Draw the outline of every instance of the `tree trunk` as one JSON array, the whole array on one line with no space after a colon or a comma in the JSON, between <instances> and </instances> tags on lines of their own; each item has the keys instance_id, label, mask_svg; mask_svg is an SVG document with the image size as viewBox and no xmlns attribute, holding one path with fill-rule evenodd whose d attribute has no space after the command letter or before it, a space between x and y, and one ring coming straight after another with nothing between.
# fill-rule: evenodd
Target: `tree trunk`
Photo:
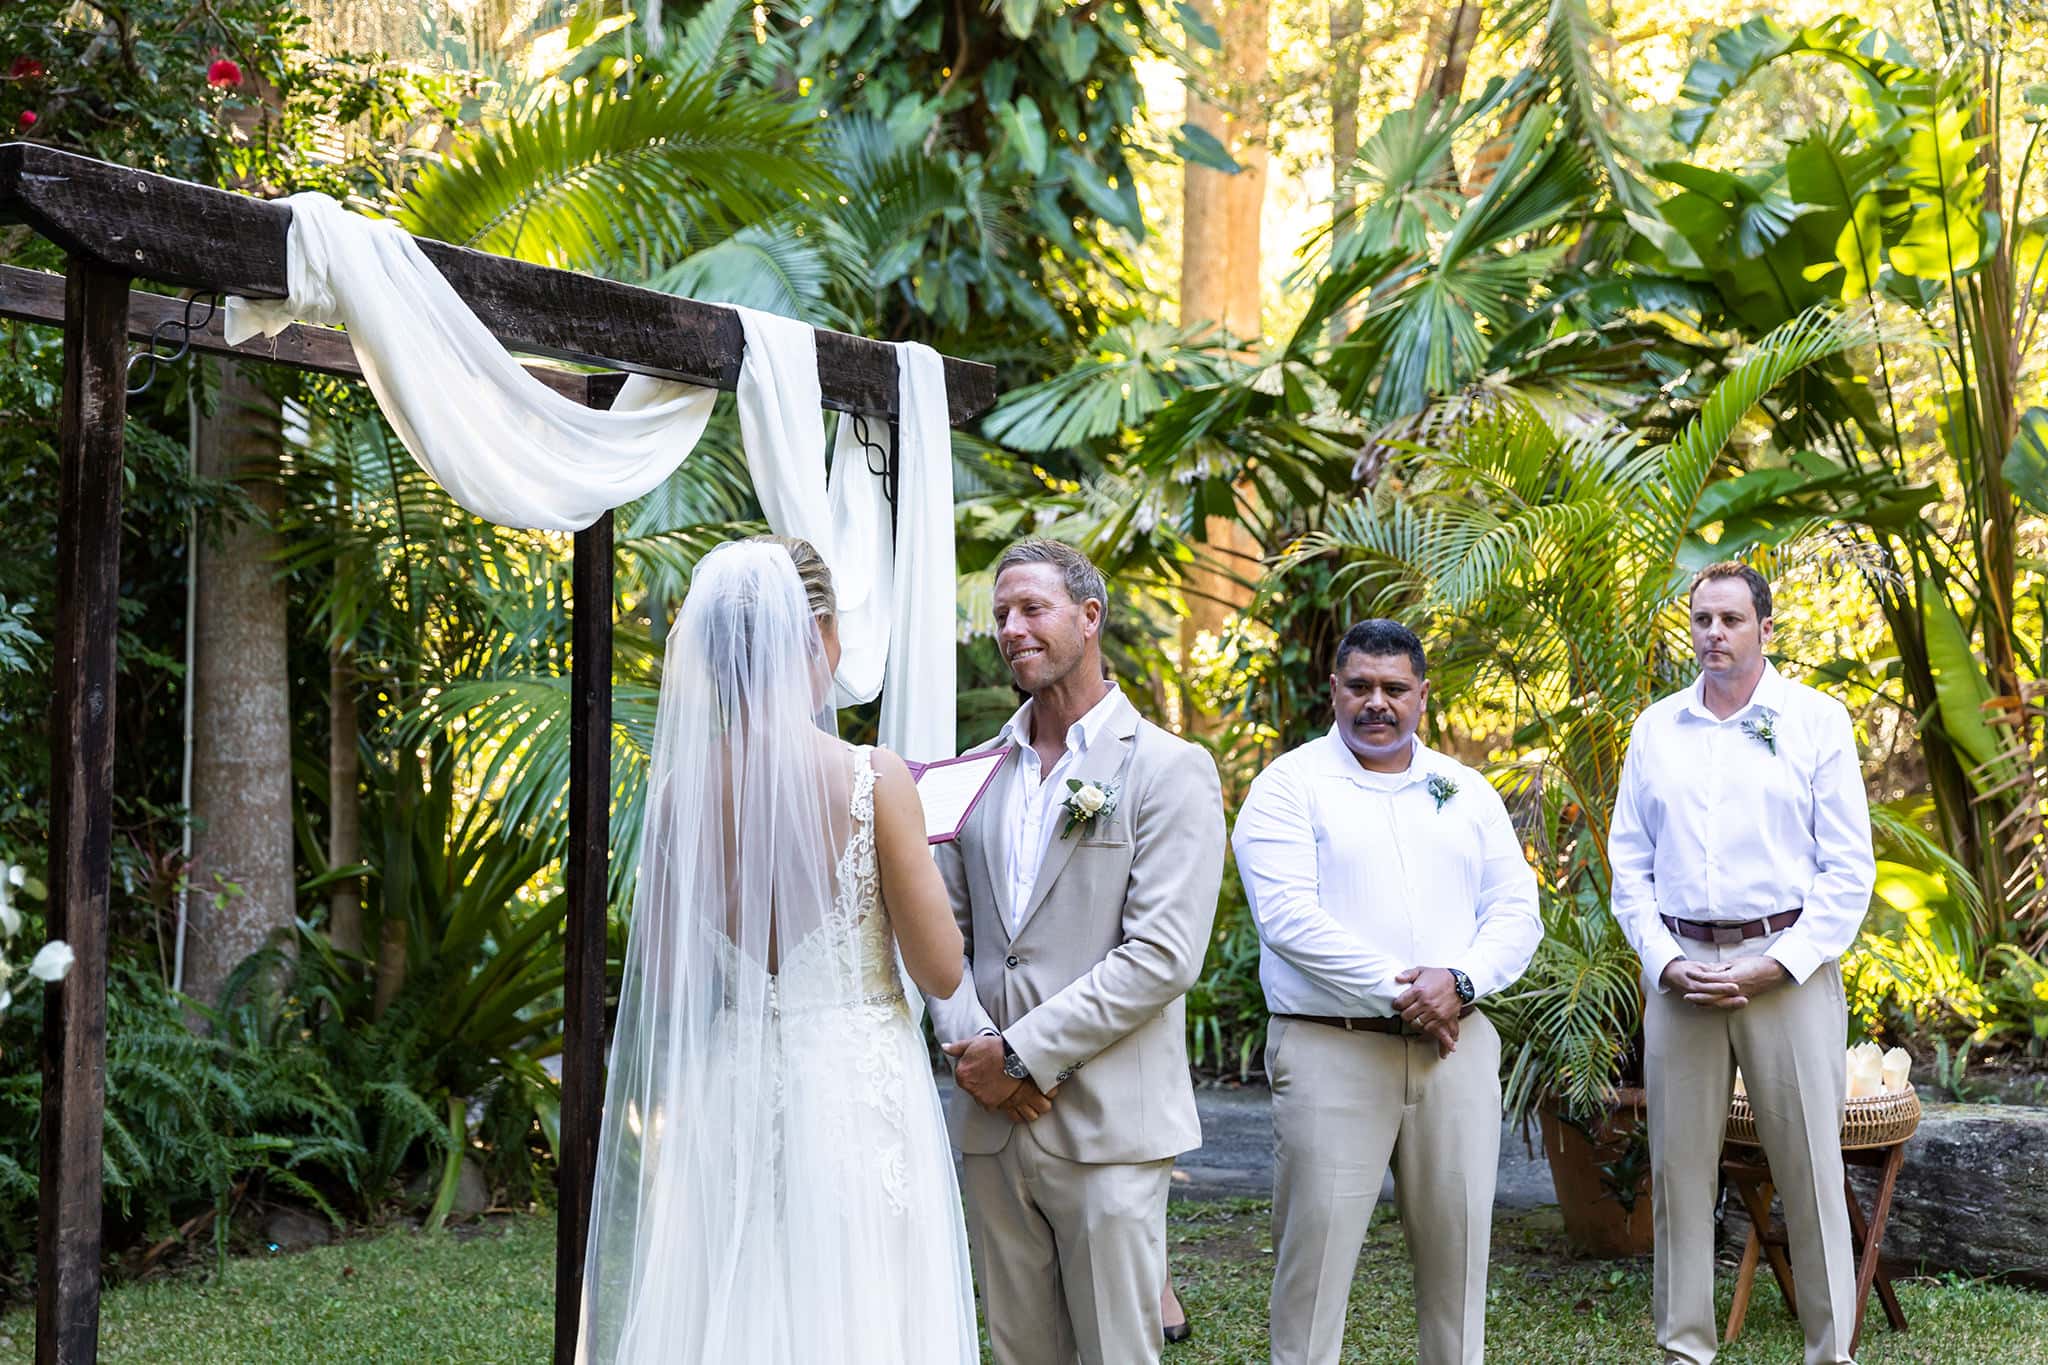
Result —
<instances>
[{"instance_id":1,"label":"tree trunk","mask_svg":"<svg viewBox=\"0 0 2048 1365\"><path fill-rule=\"evenodd\" d=\"M406 983L408 967L410 917L415 901L414 889L418 866L414 854L414 825L422 778L418 756L407 745L396 752L392 811L386 821L384 859L380 889L380 936L374 988L374 1015L380 1019ZM398 709L402 710L403 698L394 698Z\"/></svg>"},{"instance_id":2,"label":"tree trunk","mask_svg":"<svg viewBox=\"0 0 2048 1365\"><path fill-rule=\"evenodd\" d=\"M284 501L274 473L281 437L279 404L234 363L221 365L216 408L199 422L197 464L200 477L237 481L254 505L256 516L220 518L201 535L195 564L193 817L195 829L183 991L210 1006L239 962L294 925L295 907L286 591L276 567L280 543L269 522Z\"/></svg>"},{"instance_id":3,"label":"tree trunk","mask_svg":"<svg viewBox=\"0 0 2048 1365\"><path fill-rule=\"evenodd\" d=\"M1478 0L1460 0L1457 4L1438 12L1432 20L1427 47L1415 98L1416 103L1455 104L1461 99L1472 49L1478 36L1482 7Z\"/></svg>"},{"instance_id":4,"label":"tree trunk","mask_svg":"<svg viewBox=\"0 0 2048 1365\"><path fill-rule=\"evenodd\" d=\"M1194 6L1217 28L1223 44L1222 51L1203 54L1208 62L1201 86L1189 83L1187 121L1211 133L1226 147L1241 169L1233 175L1189 164L1185 169L1180 311L1182 324L1215 323L1239 341L1256 342L1260 335L1260 219L1267 168L1266 125L1261 99L1268 68L1268 7L1265 0L1220 5L1217 0L1201 0Z\"/></svg>"},{"instance_id":5,"label":"tree trunk","mask_svg":"<svg viewBox=\"0 0 2048 1365\"><path fill-rule=\"evenodd\" d=\"M1187 119L1222 141L1240 168L1234 175L1191 165L1185 168L1180 315L1183 325L1213 324L1247 345L1256 345L1261 336L1260 225L1267 166L1266 127L1262 99L1268 66L1268 0L1199 0L1195 8L1218 29L1223 50L1210 54L1202 89L1189 82ZM1237 518L1208 517L1203 530L1208 550L1184 576L1189 612L1180 632L1184 674L1199 636L1220 634L1236 611L1249 603L1253 593L1240 579L1257 577L1261 547ZM1187 730L1214 734L1219 718L1202 712L1184 690L1182 716Z\"/></svg>"},{"instance_id":6,"label":"tree trunk","mask_svg":"<svg viewBox=\"0 0 2048 1365\"><path fill-rule=\"evenodd\" d=\"M345 642L331 646L329 708L330 725L328 866L337 868L361 862L361 837L359 795L359 723L356 705L353 648ZM338 951L355 955L363 951L363 911L360 879L352 878L336 884L330 891L328 929L330 941Z\"/></svg>"},{"instance_id":7,"label":"tree trunk","mask_svg":"<svg viewBox=\"0 0 2048 1365\"><path fill-rule=\"evenodd\" d=\"M1331 7L1329 25L1332 56L1331 81L1334 214L1339 217L1355 204L1355 195L1341 183L1357 156L1359 133L1359 104L1362 84L1360 67L1359 36L1363 26L1363 0L1335 0Z\"/></svg>"},{"instance_id":8,"label":"tree trunk","mask_svg":"<svg viewBox=\"0 0 2048 1365\"><path fill-rule=\"evenodd\" d=\"M1362 56L1363 0L1335 0L1331 7L1329 24L1332 58L1331 78L1333 199L1332 204L1333 249L1336 237L1345 231L1345 217L1356 204L1356 194L1344 184L1345 176L1352 170L1358 154ZM1331 312L1326 337L1333 344L1348 336L1356 327L1363 310L1363 299L1355 299Z\"/></svg>"}]
</instances>

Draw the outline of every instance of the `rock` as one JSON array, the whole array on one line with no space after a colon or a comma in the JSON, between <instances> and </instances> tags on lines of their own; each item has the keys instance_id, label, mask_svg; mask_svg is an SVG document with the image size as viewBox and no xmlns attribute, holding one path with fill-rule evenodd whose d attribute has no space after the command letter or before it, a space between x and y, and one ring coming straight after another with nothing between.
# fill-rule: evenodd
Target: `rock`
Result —
<instances>
[{"instance_id":1,"label":"rock","mask_svg":"<svg viewBox=\"0 0 2048 1365\"><path fill-rule=\"evenodd\" d=\"M449 1216L453 1219L466 1219L478 1216L491 1206L490 1192L480 1167L474 1160L464 1157L461 1161L455 1198ZM437 1166L416 1176L404 1188L408 1199L423 1206L430 1206L438 1187L442 1167Z\"/></svg>"},{"instance_id":2,"label":"rock","mask_svg":"<svg viewBox=\"0 0 2048 1365\"><path fill-rule=\"evenodd\" d=\"M335 1238L334 1228L323 1218L293 1209L278 1209L268 1214L262 1225L262 1238L271 1251L293 1252L330 1244Z\"/></svg>"},{"instance_id":3,"label":"rock","mask_svg":"<svg viewBox=\"0 0 2048 1365\"><path fill-rule=\"evenodd\" d=\"M1927 1104L1919 1129L1907 1143L1882 1250L1886 1263L1905 1273L1954 1272L1972 1276L1991 1276L2048 1288L2048 1252L2040 1232L2048 1223L2048 1108L1990 1105ZM1749 1226L1732 1194L1723 1221L1723 1245L1738 1255ZM1851 1179L1866 1210L1872 1206L1878 1172L1852 1167Z\"/></svg>"}]
</instances>

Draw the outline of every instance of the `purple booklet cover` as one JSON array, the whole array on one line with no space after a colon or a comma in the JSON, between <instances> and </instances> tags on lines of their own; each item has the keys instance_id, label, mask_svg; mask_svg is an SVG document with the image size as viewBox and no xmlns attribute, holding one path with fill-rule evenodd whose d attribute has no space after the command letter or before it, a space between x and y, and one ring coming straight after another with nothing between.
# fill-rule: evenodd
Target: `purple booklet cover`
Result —
<instances>
[{"instance_id":1,"label":"purple booklet cover","mask_svg":"<svg viewBox=\"0 0 2048 1365\"><path fill-rule=\"evenodd\" d=\"M1006 747L923 764L906 760L923 804L929 844L934 844L956 840L972 812L986 792L1009 752Z\"/></svg>"}]
</instances>

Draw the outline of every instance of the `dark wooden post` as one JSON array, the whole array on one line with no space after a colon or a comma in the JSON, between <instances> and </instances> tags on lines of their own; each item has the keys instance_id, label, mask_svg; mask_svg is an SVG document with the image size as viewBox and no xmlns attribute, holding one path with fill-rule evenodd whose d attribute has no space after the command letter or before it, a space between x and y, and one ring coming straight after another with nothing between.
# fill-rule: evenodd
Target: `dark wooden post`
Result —
<instances>
[{"instance_id":1,"label":"dark wooden post","mask_svg":"<svg viewBox=\"0 0 2048 1365\"><path fill-rule=\"evenodd\" d=\"M557 1243L555 1365L571 1365L575 1356L604 1084L603 1016L608 910L613 559L613 515L609 513L575 536L572 586L570 831L565 880L566 898L564 1014Z\"/></svg>"},{"instance_id":2,"label":"dark wooden post","mask_svg":"<svg viewBox=\"0 0 2048 1365\"><path fill-rule=\"evenodd\" d=\"M117 613L128 278L75 256L69 262L66 283L55 642L49 931L69 944L76 958L68 977L46 989L41 1109L36 1360L39 1365L88 1365L96 1359L100 1281L103 1114Z\"/></svg>"}]
</instances>

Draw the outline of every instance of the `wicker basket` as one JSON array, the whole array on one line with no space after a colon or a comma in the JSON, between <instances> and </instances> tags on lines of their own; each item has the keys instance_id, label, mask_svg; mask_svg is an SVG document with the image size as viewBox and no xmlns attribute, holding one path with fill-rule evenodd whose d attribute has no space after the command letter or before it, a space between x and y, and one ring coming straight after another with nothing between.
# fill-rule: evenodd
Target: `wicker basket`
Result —
<instances>
[{"instance_id":1,"label":"wicker basket","mask_svg":"<svg viewBox=\"0 0 2048 1365\"><path fill-rule=\"evenodd\" d=\"M1923 1112L1916 1091L1910 1088L1847 1100L1840 1142L1843 1150L1879 1148L1901 1143L1916 1130ZM1753 1113L1745 1093L1737 1093L1731 1098L1724 1139L1729 1143L1752 1147L1759 1146Z\"/></svg>"}]
</instances>

